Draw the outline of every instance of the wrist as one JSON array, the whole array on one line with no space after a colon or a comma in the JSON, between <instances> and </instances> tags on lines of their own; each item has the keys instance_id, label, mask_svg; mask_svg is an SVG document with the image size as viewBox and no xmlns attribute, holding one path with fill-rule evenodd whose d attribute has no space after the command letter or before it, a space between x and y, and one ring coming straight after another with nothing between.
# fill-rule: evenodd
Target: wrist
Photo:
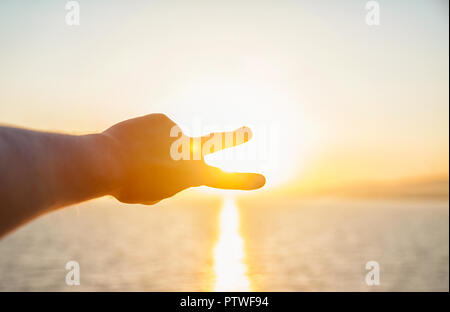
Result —
<instances>
[{"instance_id":1,"label":"wrist","mask_svg":"<svg viewBox=\"0 0 450 312\"><path fill-rule=\"evenodd\" d=\"M122 159L118 142L113 138L106 134L102 133L98 133L96 134L91 134L86 136L89 142L93 147L93 155L91 164L91 168L93 175L93 181L98 184L98 188L102 195L110 195L121 186L122 168Z\"/></svg>"}]
</instances>

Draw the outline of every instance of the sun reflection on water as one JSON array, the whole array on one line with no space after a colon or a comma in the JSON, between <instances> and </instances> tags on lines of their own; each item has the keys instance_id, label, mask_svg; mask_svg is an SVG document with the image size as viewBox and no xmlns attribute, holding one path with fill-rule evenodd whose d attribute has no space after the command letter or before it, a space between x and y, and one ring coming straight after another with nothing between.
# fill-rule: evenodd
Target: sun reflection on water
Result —
<instances>
[{"instance_id":1,"label":"sun reflection on water","mask_svg":"<svg viewBox=\"0 0 450 312\"><path fill-rule=\"evenodd\" d=\"M214 291L250 291L250 283L247 274L247 269L244 263L244 247L243 240L239 233L239 211L233 198L225 198L220 215L219 224L219 239L214 250L214 267L216 278Z\"/></svg>"}]
</instances>

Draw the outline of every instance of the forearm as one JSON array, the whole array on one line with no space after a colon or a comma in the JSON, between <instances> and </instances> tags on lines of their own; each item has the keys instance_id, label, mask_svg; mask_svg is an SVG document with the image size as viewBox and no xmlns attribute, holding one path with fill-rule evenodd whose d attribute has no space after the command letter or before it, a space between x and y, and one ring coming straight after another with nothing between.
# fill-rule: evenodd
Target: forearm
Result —
<instances>
[{"instance_id":1,"label":"forearm","mask_svg":"<svg viewBox=\"0 0 450 312\"><path fill-rule=\"evenodd\" d=\"M47 211L107 194L114 188L117 173L114 165L115 161L110 140L99 134L77 136L48 133L5 127L0 127L0 236L21 224Z\"/></svg>"}]
</instances>

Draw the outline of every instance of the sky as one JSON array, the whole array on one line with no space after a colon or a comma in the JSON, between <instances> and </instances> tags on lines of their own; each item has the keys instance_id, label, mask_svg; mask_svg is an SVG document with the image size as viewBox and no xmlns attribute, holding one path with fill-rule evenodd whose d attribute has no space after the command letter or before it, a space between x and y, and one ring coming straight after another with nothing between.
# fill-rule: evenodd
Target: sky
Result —
<instances>
[{"instance_id":1,"label":"sky","mask_svg":"<svg viewBox=\"0 0 450 312\"><path fill-rule=\"evenodd\" d=\"M212 157L209 161L228 170L259 171L267 175L269 186L286 183L318 185L439 175L448 175L449 147L449 96L448 1L380 1L380 26L370 26L365 23L366 1L96 1L80 0L80 26L68 26L65 22L65 1L2 0L0 4L0 123L30 128L79 134L101 131L119 121L154 112L164 112L191 135L201 123L200 133L210 128L223 129L246 125L254 127L254 141L236 152L246 153L252 148L258 149L257 157L228 162Z\"/></svg>"}]
</instances>

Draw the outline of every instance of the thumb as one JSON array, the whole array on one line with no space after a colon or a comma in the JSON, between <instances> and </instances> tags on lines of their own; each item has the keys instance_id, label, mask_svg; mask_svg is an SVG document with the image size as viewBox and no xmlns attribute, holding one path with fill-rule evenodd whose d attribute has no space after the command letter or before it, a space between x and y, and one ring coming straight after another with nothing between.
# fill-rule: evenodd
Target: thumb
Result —
<instances>
[{"instance_id":1,"label":"thumb","mask_svg":"<svg viewBox=\"0 0 450 312\"><path fill-rule=\"evenodd\" d=\"M210 187L223 189L246 190L251 190L260 188L264 185L266 180L264 176L260 174L252 173L246 173L232 172L234 173L225 172L218 168L206 165L204 168L204 180L203 184Z\"/></svg>"}]
</instances>

